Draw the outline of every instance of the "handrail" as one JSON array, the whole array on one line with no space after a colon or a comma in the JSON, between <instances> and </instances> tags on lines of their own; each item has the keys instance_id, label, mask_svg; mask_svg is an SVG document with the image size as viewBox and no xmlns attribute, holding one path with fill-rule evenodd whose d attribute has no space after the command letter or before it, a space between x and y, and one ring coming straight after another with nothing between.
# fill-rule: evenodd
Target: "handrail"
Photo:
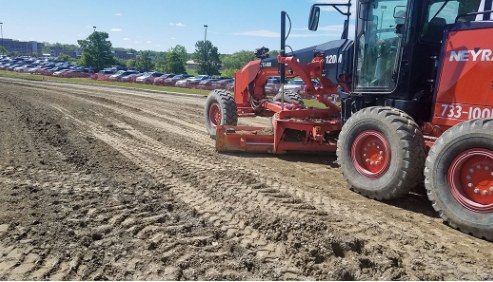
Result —
<instances>
[{"instance_id":1,"label":"handrail","mask_svg":"<svg viewBox=\"0 0 493 282\"><path fill-rule=\"evenodd\" d=\"M474 12L462 14L458 15L455 20L455 23L457 23L460 18L467 16L476 15L485 14L489 14L493 13L493 10L488 10L486 11L478 12Z\"/></svg>"}]
</instances>

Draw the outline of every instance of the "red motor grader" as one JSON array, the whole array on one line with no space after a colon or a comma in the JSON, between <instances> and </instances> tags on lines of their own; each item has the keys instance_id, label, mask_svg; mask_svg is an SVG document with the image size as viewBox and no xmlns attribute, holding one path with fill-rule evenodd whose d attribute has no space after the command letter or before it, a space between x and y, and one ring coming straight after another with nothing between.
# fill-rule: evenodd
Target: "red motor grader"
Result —
<instances>
[{"instance_id":1,"label":"red motor grader","mask_svg":"<svg viewBox=\"0 0 493 282\"><path fill-rule=\"evenodd\" d=\"M216 138L217 151L250 151L280 154L289 151L336 151L341 171L352 189L368 197L380 200L392 199L407 193L424 179L428 196L434 208L449 225L478 237L493 241L493 23L490 19L492 8L492 0L358 0L354 41L347 38L351 3L339 4L316 4L311 7L308 29L317 30L321 6L328 5L347 17L341 39L296 51L286 52L285 11L281 16L281 47L279 57L268 57L266 48L256 49L257 60L251 62L235 74L234 96L226 90L213 90L206 101L205 114L206 126L211 137ZM326 108L307 107L296 93L284 92L283 87L273 100L265 95L263 88L268 77L281 75L281 84L288 77L299 76L306 85L305 95L314 95ZM272 117L273 128L237 126L238 117L252 117L256 116ZM337 94L341 102L340 106L324 98L324 94ZM314 86L312 79L320 81L320 86Z\"/></svg>"}]
</instances>

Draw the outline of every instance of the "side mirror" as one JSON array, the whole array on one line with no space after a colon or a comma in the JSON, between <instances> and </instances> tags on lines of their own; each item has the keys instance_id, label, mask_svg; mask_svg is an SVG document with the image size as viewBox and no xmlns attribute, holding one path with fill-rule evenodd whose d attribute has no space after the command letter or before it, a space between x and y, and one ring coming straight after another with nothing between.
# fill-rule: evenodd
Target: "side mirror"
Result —
<instances>
[{"instance_id":1,"label":"side mirror","mask_svg":"<svg viewBox=\"0 0 493 282\"><path fill-rule=\"evenodd\" d=\"M359 5L359 19L363 20L364 21L374 21L375 19L372 15L371 19L370 16L368 14L371 7L369 2L364 3L360 2Z\"/></svg>"},{"instance_id":2,"label":"side mirror","mask_svg":"<svg viewBox=\"0 0 493 282\"><path fill-rule=\"evenodd\" d=\"M320 14L320 7L313 5L311 8L309 18L308 29L312 31L316 31L318 27Z\"/></svg>"}]
</instances>

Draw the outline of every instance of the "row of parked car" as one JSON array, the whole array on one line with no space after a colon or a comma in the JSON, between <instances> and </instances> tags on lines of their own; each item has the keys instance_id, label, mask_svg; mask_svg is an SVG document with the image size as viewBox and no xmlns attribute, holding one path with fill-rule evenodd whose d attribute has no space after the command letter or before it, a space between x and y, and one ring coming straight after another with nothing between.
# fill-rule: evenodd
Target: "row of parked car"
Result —
<instances>
[{"instance_id":1,"label":"row of parked car","mask_svg":"<svg viewBox=\"0 0 493 282\"><path fill-rule=\"evenodd\" d=\"M122 82L167 86L208 90L217 89L226 89L232 92L234 91L234 79L223 77L214 77L206 75L201 75L195 76L184 74L168 74L156 71L146 72L142 72L133 69L121 70L115 67L102 70L94 74L92 69L78 66L74 63L66 62L48 58L42 59L31 57L18 57L0 56L0 70L14 71L16 72L68 78L79 77L89 77L94 80ZM299 93L303 99L313 99L314 96L304 95L305 83L301 80L291 80L285 86L285 90ZM276 95L280 89L280 76L273 76L268 79L264 89L267 95ZM316 87L321 85L318 81L313 81Z\"/></svg>"},{"instance_id":2,"label":"row of parked car","mask_svg":"<svg viewBox=\"0 0 493 282\"><path fill-rule=\"evenodd\" d=\"M41 59L33 57L18 57L0 56L0 70L13 71L21 73L40 74L49 76L70 77L89 77L93 71L90 68L80 67L75 63L60 61L56 59L43 58Z\"/></svg>"},{"instance_id":3,"label":"row of parked car","mask_svg":"<svg viewBox=\"0 0 493 282\"><path fill-rule=\"evenodd\" d=\"M155 71L149 72L140 72L136 70L123 70L105 69L95 74L91 75L91 79L103 81L107 81L124 82L146 84L151 85L170 86L174 87L191 88L207 90L218 89L227 89L233 92L234 84L234 79L223 77L214 77L206 75L201 75L195 76L184 74L169 74Z\"/></svg>"}]
</instances>

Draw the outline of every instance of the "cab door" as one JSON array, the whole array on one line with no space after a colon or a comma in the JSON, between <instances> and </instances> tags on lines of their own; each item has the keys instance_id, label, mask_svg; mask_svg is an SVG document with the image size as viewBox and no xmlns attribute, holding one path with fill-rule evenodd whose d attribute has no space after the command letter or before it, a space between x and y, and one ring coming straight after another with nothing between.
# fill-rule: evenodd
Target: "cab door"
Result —
<instances>
[{"instance_id":1,"label":"cab door","mask_svg":"<svg viewBox=\"0 0 493 282\"><path fill-rule=\"evenodd\" d=\"M363 93L367 92L390 93L395 89L399 75L399 68L402 52L402 47L405 43L406 38L405 34L407 29L407 12L409 5L409 0L374 0L366 2L361 1L358 5L357 14L357 22L355 44L355 62L354 83L353 88L356 92Z\"/></svg>"}]
</instances>

